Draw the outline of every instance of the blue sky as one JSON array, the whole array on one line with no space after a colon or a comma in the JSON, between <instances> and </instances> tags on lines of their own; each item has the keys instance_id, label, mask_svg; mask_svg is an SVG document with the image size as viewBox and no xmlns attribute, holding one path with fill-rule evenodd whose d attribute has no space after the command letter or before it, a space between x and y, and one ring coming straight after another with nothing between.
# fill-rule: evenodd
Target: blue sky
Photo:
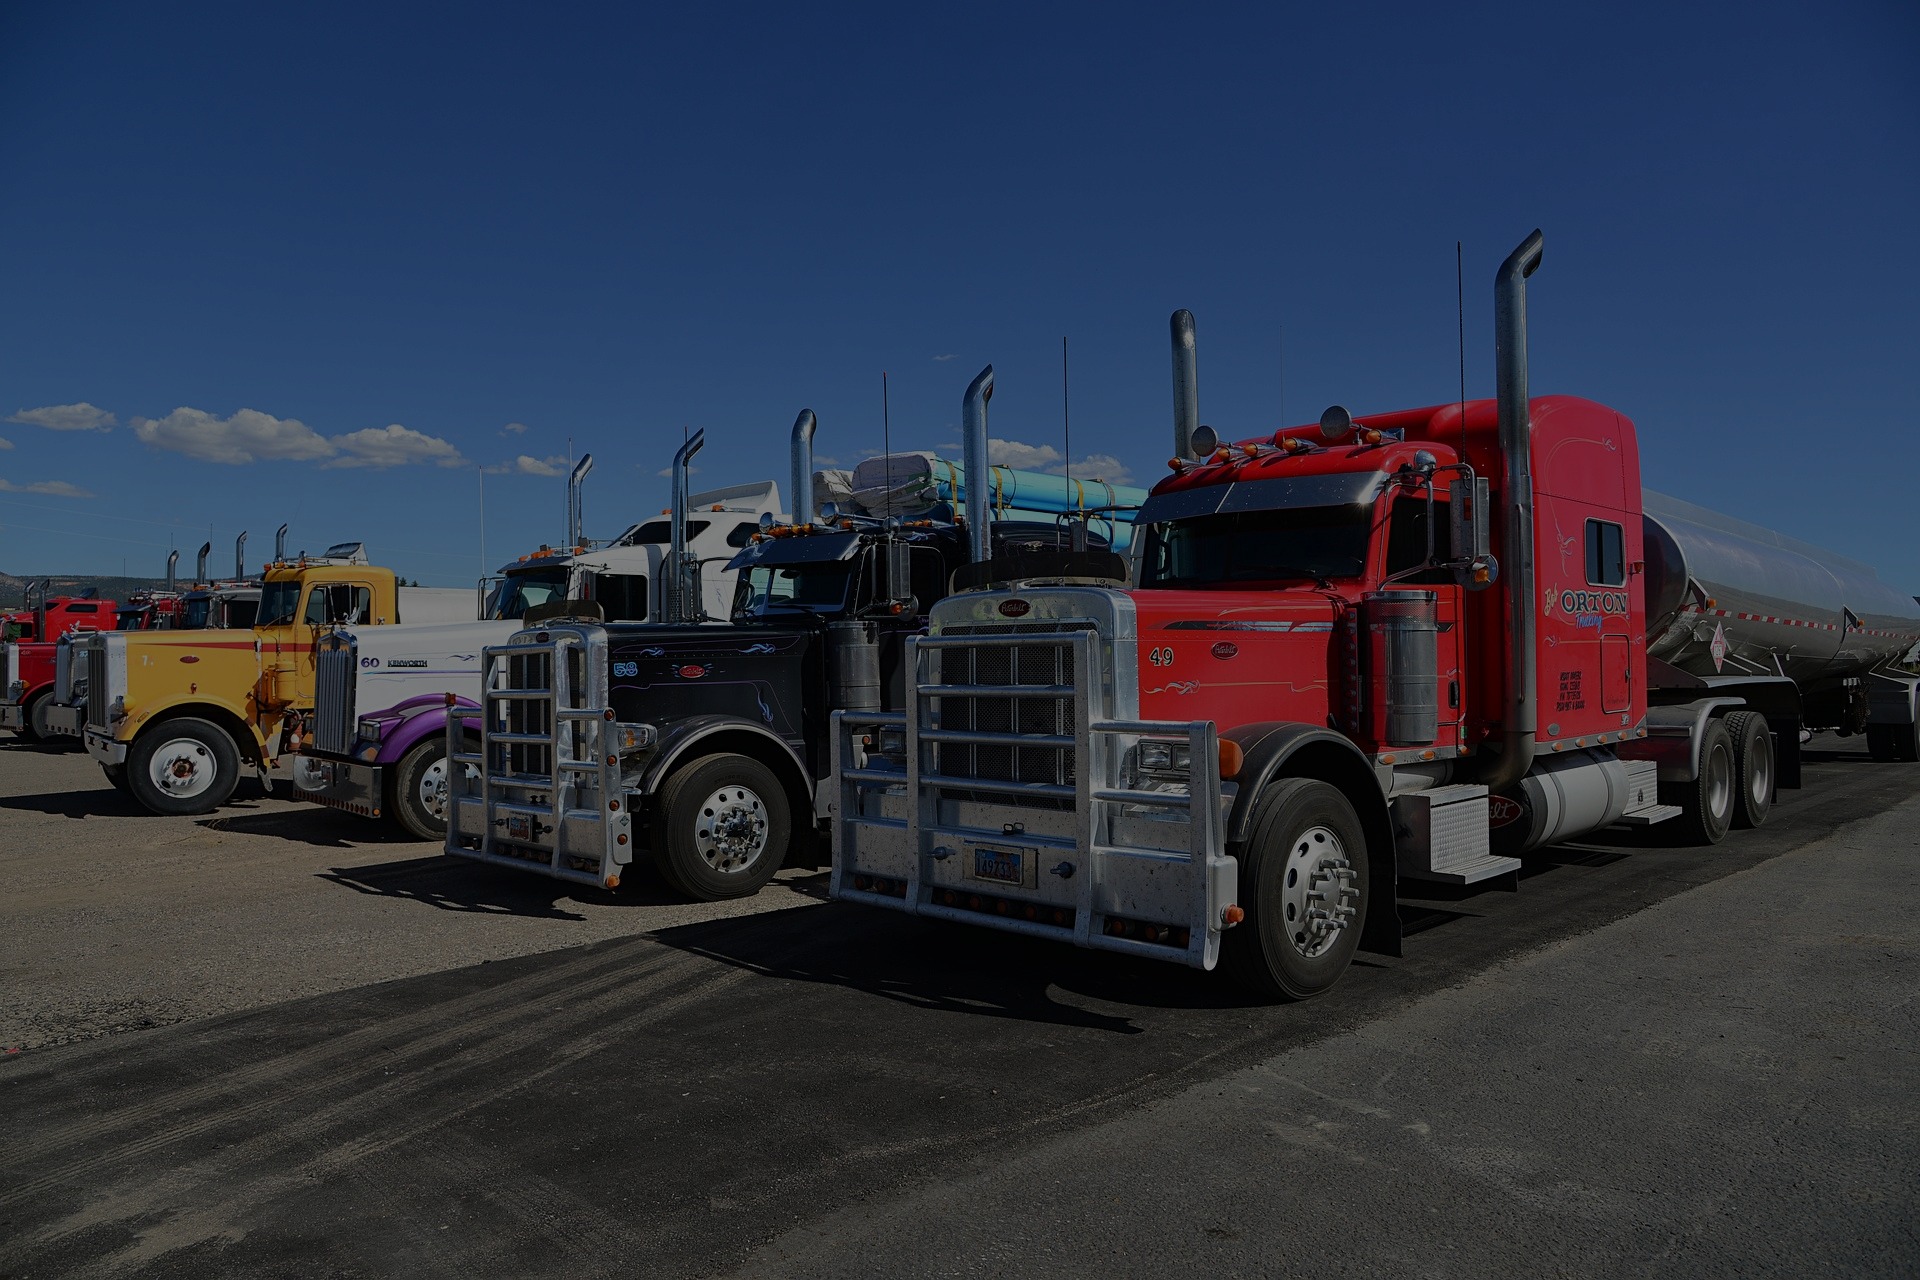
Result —
<instances>
[{"instance_id":1,"label":"blue sky","mask_svg":"<svg viewBox=\"0 0 1920 1280\"><path fill-rule=\"evenodd\" d=\"M1151 483L1170 449L1167 313L1186 305L1199 317L1202 418L1234 436L1313 418L1328 402L1376 412L1457 394L1454 242L1465 242L1468 394L1491 392L1490 278L1502 255L1537 224L1549 243L1532 295L1534 388L1605 400L1639 423L1647 484L1868 560L1895 586L1920 592L1910 455L1920 317L1920 13L1911 4L1572 6L930 6L810 7L77 5L13 0L0 14L0 415L0 501L0 570L158 573L170 543L191 552L212 531L219 567L244 527L256 562L284 519L297 549L357 536L401 574L453 586L481 571L477 468L489 466L484 559L497 564L561 530L565 455L592 450L588 532L602 537L665 504L664 468L684 429L707 428L700 484L785 476L785 436L800 407L817 410L820 453L848 462L879 447L879 374L889 372L896 446L951 442L963 387L983 363L997 366L992 434L1020 446L1060 447L1060 337L1072 340L1074 453Z\"/></svg>"}]
</instances>

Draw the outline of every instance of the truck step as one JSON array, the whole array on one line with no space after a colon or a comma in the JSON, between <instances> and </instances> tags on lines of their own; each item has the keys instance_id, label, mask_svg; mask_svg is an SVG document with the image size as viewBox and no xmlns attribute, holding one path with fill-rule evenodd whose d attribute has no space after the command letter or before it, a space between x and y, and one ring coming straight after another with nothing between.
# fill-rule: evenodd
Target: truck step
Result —
<instances>
[{"instance_id":1,"label":"truck step","mask_svg":"<svg viewBox=\"0 0 1920 1280\"><path fill-rule=\"evenodd\" d=\"M1402 867L1401 878L1464 885L1478 883L1495 877L1517 873L1523 865L1519 859L1487 854L1476 858L1452 860L1442 869L1409 869Z\"/></svg>"},{"instance_id":2,"label":"truck step","mask_svg":"<svg viewBox=\"0 0 1920 1280\"><path fill-rule=\"evenodd\" d=\"M1643 827L1659 823L1678 816L1683 812L1681 806L1656 804L1624 815L1616 821L1615 826Z\"/></svg>"}]
</instances>

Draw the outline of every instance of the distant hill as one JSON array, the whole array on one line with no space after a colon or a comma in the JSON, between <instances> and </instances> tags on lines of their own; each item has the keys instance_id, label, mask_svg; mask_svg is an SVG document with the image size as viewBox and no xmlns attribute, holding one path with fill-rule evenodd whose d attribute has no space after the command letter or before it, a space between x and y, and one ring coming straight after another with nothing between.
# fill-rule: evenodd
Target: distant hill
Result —
<instances>
[{"instance_id":1,"label":"distant hill","mask_svg":"<svg viewBox=\"0 0 1920 1280\"><path fill-rule=\"evenodd\" d=\"M27 585L43 576L51 579L49 595L79 595L87 587L94 587L98 596L108 599L123 600L134 591L164 589L165 578L56 574L15 575L0 572L0 608L17 609L24 606Z\"/></svg>"}]
</instances>

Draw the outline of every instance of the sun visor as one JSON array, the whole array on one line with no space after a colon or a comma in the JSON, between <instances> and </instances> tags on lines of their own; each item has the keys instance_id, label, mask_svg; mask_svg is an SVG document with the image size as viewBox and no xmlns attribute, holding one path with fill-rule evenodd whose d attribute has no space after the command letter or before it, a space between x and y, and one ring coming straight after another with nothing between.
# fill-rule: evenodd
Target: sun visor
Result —
<instances>
[{"instance_id":1,"label":"sun visor","mask_svg":"<svg viewBox=\"0 0 1920 1280\"><path fill-rule=\"evenodd\" d=\"M1141 507L1135 524L1148 525L1223 513L1343 506L1371 502L1390 477L1380 471L1270 478L1199 487L1150 496Z\"/></svg>"}]
</instances>

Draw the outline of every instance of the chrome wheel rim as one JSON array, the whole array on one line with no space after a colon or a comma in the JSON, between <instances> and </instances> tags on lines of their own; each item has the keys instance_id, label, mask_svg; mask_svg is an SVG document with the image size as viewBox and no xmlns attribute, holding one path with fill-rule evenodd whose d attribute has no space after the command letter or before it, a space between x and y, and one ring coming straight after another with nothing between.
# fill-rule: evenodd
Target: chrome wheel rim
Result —
<instances>
[{"instance_id":1,"label":"chrome wheel rim","mask_svg":"<svg viewBox=\"0 0 1920 1280\"><path fill-rule=\"evenodd\" d=\"M1291 842L1283 875L1283 926L1288 940L1305 959L1316 959L1330 950L1356 917L1359 897L1353 865L1338 834L1326 826L1314 826L1298 833Z\"/></svg>"},{"instance_id":2,"label":"chrome wheel rim","mask_svg":"<svg viewBox=\"0 0 1920 1280\"><path fill-rule=\"evenodd\" d=\"M178 799L194 799L208 792L218 780L218 767L216 758L205 742L190 737L169 740L160 745L151 756L148 768L149 780L162 794Z\"/></svg>"},{"instance_id":3,"label":"chrome wheel rim","mask_svg":"<svg viewBox=\"0 0 1920 1280\"><path fill-rule=\"evenodd\" d=\"M695 846L702 860L716 871L726 874L742 873L757 861L767 846L769 830L765 805L753 789L730 784L717 789L704 801L695 814Z\"/></svg>"},{"instance_id":4,"label":"chrome wheel rim","mask_svg":"<svg viewBox=\"0 0 1920 1280\"><path fill-rule=\"evenodd\" d=\"M319 762L303 756L296 756L293 764L294 781L296 788L311 792L318 792L324 789L326 784L323 779L322 766Z\"/></svg>"},{"instance_id":5,"label":"chrome wheel rim","mask_svg":"<svg viewBox=\"0 0 1920 1280\"><path fill-rule=\"evenodd\" d=\"M1757 809L1766 806L1771 799L1772 785L1771 778L1773 767L1771 745L1764 733L1754 741L1749 755L1752 765L1749 781L1751 808Z\"/></svg>"},{"instance_id":6,"label":"chrome wheel rim","mask_svg":"<svg viewBox=\"0 0 1920 1280\"><path fill-rule=\"evenodd\" d=\"M1734 789L1731 751L1717 750L1712 753L1707 766L1707 779L1706 796L1709 812L1717 816L1730 813Z\"/></svg>"},{"instance_id":7,"label":"chrome wheel rim","mask_svg":"<svg viewBox=\"0 0 1920 1280\"><path fill-rule=\"evenodd\" d=\"M440 756L422 774L416 792L418 802L422 809L436 821L444 823L447 819L449 792L449 779L448 762L445 756ZM479 775L474 766L467 764L464 768L468 782L477 779Z\"/></svg>"}]
</instances>

